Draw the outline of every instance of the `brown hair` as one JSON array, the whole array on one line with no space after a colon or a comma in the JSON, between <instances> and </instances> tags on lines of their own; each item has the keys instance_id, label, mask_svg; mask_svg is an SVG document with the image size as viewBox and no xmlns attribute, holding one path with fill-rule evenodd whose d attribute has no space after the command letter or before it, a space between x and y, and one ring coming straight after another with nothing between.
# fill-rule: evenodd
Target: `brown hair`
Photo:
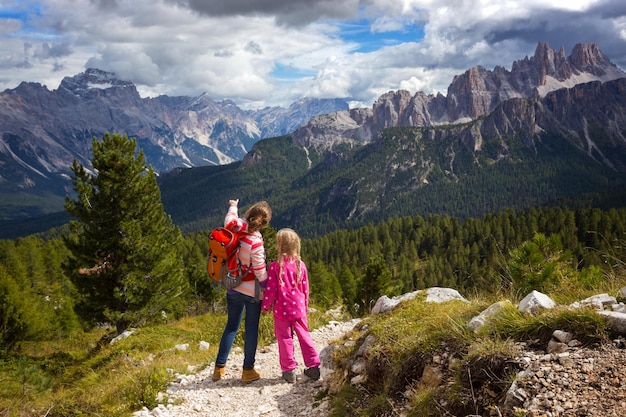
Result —
<instances>
[{"instance_id":1,"label":"brown hair","mask_svg":"<svg viewBox=\"0 0 626 417\"><path fill-rule=\"evenodd\" d=\"M276 235L276 240L278 255L278 260L280 268L279 271L279 280L282 285L282 277L283 263L285 259L290 259L295 262L297 270L297 283L299 286L300 282L301 258L300 256L301 242L300 238L296 232L289 228L283 228L278 231Z\"/></svg>"},{"instance_id":2,"label":"brown hair","mask_svg":"<svg viewBox=\"0 0 626 417\"><path fill-rule=\"evenodd\" d=\"M258 231L268 226L269 223L272 217L272 211L269 205L266 201L259 201L251 206L245 213L244 217L248 224L248 230L251 232Z\"/></svg>"}]
</instances>

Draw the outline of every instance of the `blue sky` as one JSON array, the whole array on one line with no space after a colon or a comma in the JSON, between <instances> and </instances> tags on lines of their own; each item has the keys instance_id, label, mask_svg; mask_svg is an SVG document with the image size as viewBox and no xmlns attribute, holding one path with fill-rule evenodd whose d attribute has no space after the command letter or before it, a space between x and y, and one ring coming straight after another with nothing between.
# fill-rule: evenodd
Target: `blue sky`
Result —
<instances>
[{"instance_id":1,"label":"blue sky","mask_svg":"<svg viewBox=\"0 0 626 417\"><path fill-rule=\"evenodd\" d=\"M372 29L372 21L364 18L357 20L350 20L336 23L339 30L338 37L345 42L354 44L354 52L366 53L373 52L382 48L409 42L418 42L422 40L424 36L423 28L415 24L404 26L396 30L376 31Z\"/></svg>"},{"instance_id":2,"label":"blue sky","mask_svg":"<svg viewBox=\"0 0 626 417\"><path fill-rule=\"evenodd\" d=\"M576 43L594 42L619 68L626 69L626 3L622 0L511 0L499 3L489 0L279 0L43 0L0 0L0 91L17 87L21 81L39 82L54 91L64 77L76 75L89 67L115 72L119 78L134 82L143 97L165 94L195 96L206 93L215 100L231 99L244 108L258 108L270 105L286 106L301 97L344 98L354 107L369 107L382 94L390 90L405 89L412 92L445 93L453 77L476 65L491 69L496 66L510 67L513 62L533 55L538 43L543 42L557 50L563 47L568 56Z\"/></svg>"}]
</instances>

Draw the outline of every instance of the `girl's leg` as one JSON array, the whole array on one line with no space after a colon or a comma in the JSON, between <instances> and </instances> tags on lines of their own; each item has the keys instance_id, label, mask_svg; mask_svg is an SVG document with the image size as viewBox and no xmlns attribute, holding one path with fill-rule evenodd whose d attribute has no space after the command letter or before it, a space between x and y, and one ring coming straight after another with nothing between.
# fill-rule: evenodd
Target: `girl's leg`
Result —
<instances>
[{"instance_id":1,"label":"girl's leg","mask_svg":"<svg viewBox=\"0 0 626 417\"><path fill-rule=\"evenodd\" d=\"M226 325L222 335L216 361L216 365L221 366L225 364L231 349L234 340L240 325L244 309L244 304L238 296L238 294L227 294L226 298L227 302L227 306L228 316Z\"/></svg>"},{"instance_id":2,"label":"girl's leg","mask_svg":"<svg viewBox=\"0 0 626 417\"><path fill-rule=\"evenodd\" d=\"M307 368L317 367L321 364L319 354L315 348L313 340L308 329L308 321L306 317L300 319L293 322L293 327L297 336L300 345L304 363Z\"/></svg>"},{"instance_id":3,"label":"girl's leg","mask_svg":"<svg viewBox=\"0 0 626 417\"><path fill-rule=\"evenodd\" d=\"M282 371L292 371L298 366L294 356L294 344L292 332L291 322L274 318L274 329L279 351L279 360Z\"/></svg>"},{"instance_id":4,"label":"girl's leg","mask_svg":"<svg viewBox=\"0 0 626 417\"><path fill-rule=\"evenodd\" d=\"M245 320L244 356L243 369L254 369L255 358L258 342L258 335L261 312L261 302L254 302L254 298L241 294L240 294L243 300L244 300L246 313Z\"/></svg>"}]
</instances>

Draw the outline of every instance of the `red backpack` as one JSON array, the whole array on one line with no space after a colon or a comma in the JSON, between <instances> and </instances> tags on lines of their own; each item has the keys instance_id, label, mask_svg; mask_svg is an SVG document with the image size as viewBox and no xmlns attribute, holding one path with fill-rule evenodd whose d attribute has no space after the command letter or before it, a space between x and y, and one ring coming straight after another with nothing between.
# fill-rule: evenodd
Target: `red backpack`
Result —
<instances>
[{"instance_id":1,"label":"red backpack","mask_svg":"<svg viewBox=\"0 0 626 417\"><path fill-rule=\"evenodd\" d=\"M248 270L250 266L241 264L238 255L238 251L240 243L240 238L249 234L237 230L236 221L233 221L225 227L218 227L212 230L208 238L208 249L207 272L214 282L219 286L223 286L227 289L232 289L240 285L242 281L250 281L256 278L252 272Z\"/></svg>"}]
</instances>

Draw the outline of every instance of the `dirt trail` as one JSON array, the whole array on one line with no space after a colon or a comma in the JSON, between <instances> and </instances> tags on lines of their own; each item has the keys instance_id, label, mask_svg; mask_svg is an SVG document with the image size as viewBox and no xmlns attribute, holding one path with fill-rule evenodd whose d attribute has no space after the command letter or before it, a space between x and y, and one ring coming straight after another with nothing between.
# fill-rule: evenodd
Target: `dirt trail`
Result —
<instances>
[{"instance_id":1,"label":"dirt trail","mask_svg":"<svg viewBox=\"0 0 626 417\"><path fill-rule=\"evenodd\" d=\"M225 378L217 382L212 381L213 364L202 371L191 375L180 375L177 381L169 386L167 391L168 401L151 410L145 409L134 413L134 417L223 417L289 417L314 415L318 417L326 417L328 413L328 404L315 398L324 387L324 380L312 381L301 373L304 369L299 347L296 341L296 357L299 363L298 380L295 384L286 383L281 377L281 371L278 362L278 352L276 343L261 349L257 352L255 368L261 373L261 379L249 384L242 384L241 379L243 353L233 351L228 359ZM345 322L333 322L311 333L316 347L320 352L331 342L354 328L358 320Z\"/></svg>"}]
</instances>

